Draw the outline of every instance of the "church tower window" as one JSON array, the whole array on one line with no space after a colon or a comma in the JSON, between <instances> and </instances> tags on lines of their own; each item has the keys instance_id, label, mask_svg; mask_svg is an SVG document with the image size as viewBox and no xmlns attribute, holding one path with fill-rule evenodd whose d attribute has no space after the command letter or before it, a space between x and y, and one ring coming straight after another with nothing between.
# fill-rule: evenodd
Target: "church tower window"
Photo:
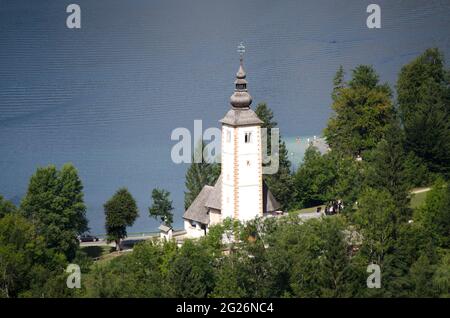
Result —
<instances>
[{"instance_id":1,"label":"church tower window","mask_svg":"<svg viewBox=\"0 0 450 318\"><path fill-rule=\"evenodd\" d=\"M251 132L246 132L245 135L244 139L245 143L250 143L252 142L252 138L250 137L252 137Z\"/></svg>"}]
</instances>

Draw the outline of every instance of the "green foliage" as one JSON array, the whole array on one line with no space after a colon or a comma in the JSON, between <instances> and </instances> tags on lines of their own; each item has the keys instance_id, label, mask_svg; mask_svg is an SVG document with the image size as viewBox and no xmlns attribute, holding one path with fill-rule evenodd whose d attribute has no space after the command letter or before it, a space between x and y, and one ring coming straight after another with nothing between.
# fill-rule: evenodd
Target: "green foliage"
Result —
<instances>
[{"instance_id":1,"label":"green foliage","mask_svg":"<svg viewBox=\"0 0 450 318\"><path fill-rule=\"evenodd\" d=\"M161 189L153 189L152 194L153 205L149 208L149 212L150 216L156 219L159 217L161 222L165 223L166 225L171 226L173 222L173 212L172 214L173 209L172 202L170 199L170 194L168 191Z\"/></svg>"},{"instance_id":2,"label":"green foliage","mask_svg":"<svg viewBox=\"0 0 450 318\"><path fill-rule=\"evenodd\" d=\"M214 185L220 174L221 170L219 164L209 162L210 160L205 154L205 145L202 140L196 148L195 152L192 156L192 162L186 173L186 179L185 184L187 191L185 191L185 197L184 201L185 209L188 209L205 185ZM202 163L196 163L193 159L197 157L202 158Z\"/></svg>"},{"instance_id":3,"label":"green foliage","mask_svg":"<svg viewBox=\"0 0 450 318\"><path fill-rule=\"evenodd\" d=\"M335 181L337 170L336 162L332 156L328 155L321 155L317 148L311 146L306 149L303 163L294 175L295 195L298 209L318 205L332 199L331 191Z\"/></svg>"},{"instance_id":4,"label":"green foliage","mask_svg":"<svg viewBox=\"0 0 450 318\"><path fill-rule=\"evenodd\" d=\"M127 234L126 227L132 225L138 216L138 208L135 200L126 188L121 188L104 204L104 208L106 219L105 225L108 238L109 241L115 241L117 249L120 250L120 240L126 237Z\"/></svg>"},{"instance_id":5,"label":"green foliage","mask_svg":"<svg viewBox=\"0 0 450 318\"><path fill-rule=\"evenodd\" d=\"M64 255L57 253L53 250L46 247L46 243L44 237L40 236L37 230L33 224L18 213L11 213L0 219L0 298L7 297L40 297L67 296L67 289L60 294L56 293L59 290L50 288L49 285L56 279L60 280L64 278L63 272L66 262Z\"/></svg>"},{"instance_id":6,"label":"green foliage","mask_svg":"<svg viewBox=\"0 0 450 318\"><path fill-rule=\"evenodd\" d=\"M14 204L7 200L6 201L2 195L0 195L0 218L1 218L10 213L13 213L17 211L17 210Z\"/></svg>"},{"instance_id":7,"label":"green foliage","mask_svg":"<svg viewBox=\"0 0 450 318\"><path fill-rule=\"evenodd\" d=\"M442 53L437 49L427 49L423 54L402 68L398 78L397 87L399 108L406 135L406 147L408 151L412 151L419 157L424 160L432 172L442 173L448 176L450 172L450 80L449 71L444 68L444 59Z\"/></svg>"},{"instance_id":8,"label":"green foliage","mask_svg":"<svg viewBox=\"0 0 450 318\"><path fill-rule=\"evenodd\" d=\"M349 283L351 282L351 260L348 251L348 244L345 239L344 232L346 228L345 224L341 218L329 218L322 220L313 220L301 226L296 234L298 240L293 252L294 263L291 279L290 279L294 297L349 297L352 293Z\"/></svg>"},{"instance_id":9,"label":"green foliage","mask_svg":"<svg viewBox=\"0 0 450 318\"><path fill-rule=\"evenodd\" d=\"M419 297L431 297L435 296L435 292L432 279L434 273L434 269L427 255L423 254L418 259L410 268L410 275L414 290L413 292L414 296Z\"/></svg>"},{"instance_id":10,"label":"green foliage","mask_svg":"<svg viewBox=\"0 0 450 318\"><path fill-rule=\"evenodd\" d=\"M201 246L190 241L186 241L178 254L174 258L171 263L167 275L168 297L195 298L200 298L204 297L212 290L213 282L213 274L211 264L212 260L209 254Z\"/></svg>"},{"instance_id":11,"label":"green foliage","mask_svg":"<svg viewBox=\"0 0 450 318\"><path fill-rule=\"evenodd\" d=\"M367 256L368 260L383 267L386 255L391 254L394 248L396 225L396 206L394 200L387 191L368 189L363 192L358 202L358 209L355 215L356 224L358 225L364 240L362 248L363 253Z\"/></svg>"},{"instance_id":12,"label":"green foliage","mask_svg":"<svg viewBox=\"0 0 450 318\"><path fill-rule=\"evenodd\" d=\"M450 297L450 250L446 249L448 250L443 251L443 254L439 262L436 266L436 269L432 279L434 288L436 289L436 293L441 297Z\"/></svg>"},{"instance_id":13,"label":"green foliage","mask_svg":"<svg viewBox=\"0 0 450 318\"><path fill-rule=\"evenodd\" d=\"M450 187L442 180L437 180L431 191L427 195L424 205L418 208L415 212L414 219L420 222L423 226L424 230L433 241L433 245L448 249L450 246Z\"/></svg>"},{"instance_id":14,"label":"green foliage","mask_svg":"<svg viewBox=\"0 0 450 318\"><path fill-rule=\"evenodd\" d=\"M405 158L404 169L405 178L409 183L410 188L427 186L433 183L433 180L436 178L434 174L429 171L427 166L424 160L413 153L415 152L410 151Z\"/></svg>"},{"instance_id":15,"label":"green foliage","mask_svg":"<svg viewBox=\"0 0 450 318\"><path fill-rule=\"evenodd\" d=\"M354 206L361 192L364 185L366 172L366 162L356 161L353 157L341 156L333 151L331 151L328 155L336 164L335 182L331 190L332 195L329 197L336 199L340 199L344 204L344 211L349 212L353 211Z\"/></svg>"},{"instance_id":16,"label":"green foliage","mask_svg":"<svg viewBox=\"0 0 450 318\"><path fill-rule=\"evenodd\" d=\"M401 219L406 220L410 217L409 200L409 191L411 182L407 180L406 167L406 156L403 147L403 133L399 125L396 121L392 121L390 125L387 127L385 139L381 140L370 156L369 161L367 177L367 185L373 188L387 191L393 199L395 203L397 211L396 215Z\"/></svg>"},{"instance_id":17,"label":"green foliage","mask_svg":"<svg viewBox=\"0 0 450 318\"><path fill-rule=\"evenodd\" d=\"M48 247L52 248L59 252L63 253L69 260L74 257L78 246L77 235L83 233L88 229L86 215L86 208L83 198L83 187L76 168L71 164L65 164L59 172L53 165L42 168L38 168L35 174L31 177L26 195L23 199L20 208L24 215L36 225L38 230L44 237Z\"/></svg>"},{"instance_id":18,"label":"green foliage","mask_svg":"<svg viewBox=\"0 0 450 318\"><path fill-rule=\"evenodd\" d=\"M332 109L336 112L330 119L324 133L328 143L331 148L348 155L355 156L360 155L365 151L374 148L380 140L384 137L386 126L391 119L393 114L392 93L390 89L386 84L380 85L377 74L371 66L360 65L352 71L352 79L346 84L342 84L342 70L339 70L335 79L335 89L332 95L333 99Z\"/></svg>"},{"instance_id":19,"label":"green foliage","mask_svg":"<svg viewBox=\"0 0 450 318\"><path fill-rule=\"evenodd\" d=\"M281 205L283 209L288 209L292 200L292 195L290 189L292 188L293 182L291 171L291 163L288 157L288 151L286 147L285 142L281 140L281 134L280 134L278 155L279 161L279 167L277 173L270 175L264 175L264 180L274 196ZM272 110L268 107L266 103L259 103L256 108L255 112L259 118L263 121L262 128L267 128L267 155L272 155L271 150L271 129L277 127L277 122L274 121L274 115Z\"/></svg>"}]
</instances>

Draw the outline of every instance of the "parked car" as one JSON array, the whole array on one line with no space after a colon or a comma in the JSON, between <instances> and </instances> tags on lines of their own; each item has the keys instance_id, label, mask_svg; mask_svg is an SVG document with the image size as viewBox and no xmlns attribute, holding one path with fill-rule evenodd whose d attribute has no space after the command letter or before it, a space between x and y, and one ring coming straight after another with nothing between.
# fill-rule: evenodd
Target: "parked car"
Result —
<instances>
[{"instance_id":1,"label":"parked car","mask_svg":"<svg viewBox=\"0 0 450 318\"><path fill-rule=\"evenodd\" d=\"M95 236L94 236L86 233L81 235L78 238L79 241L82 242L94 242L99 241L99 238Z\"/></svg>"}]
</instances>

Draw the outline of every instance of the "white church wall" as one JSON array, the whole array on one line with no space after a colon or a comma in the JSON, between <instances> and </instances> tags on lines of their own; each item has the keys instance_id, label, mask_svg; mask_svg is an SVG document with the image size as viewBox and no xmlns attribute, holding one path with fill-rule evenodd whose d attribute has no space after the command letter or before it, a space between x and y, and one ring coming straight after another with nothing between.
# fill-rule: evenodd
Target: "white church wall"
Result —
<instances>
[{"instance_id":1,"label":"white church wall","mask_svg":"<svg viewBox=\"0 0 450 318\"><path fill-rule=\"evenodd\" d=\"M219 210L211 209L210 210L210 226L213 225L221 223L222 219L221 218L221 214Z\"/></svg>"},{"instance_id":2,"label":"white church wall","mask_svg":"<svg viewBox=\"0 0 450 318\"><path fill-rule=\"evenodd\" d=\"M233 218L234 216L234 181L234 157L235 133L235 128L223 125L222 130L222 196L221 200L222 202L222 207L221 211L222 215L222 220L228 217Z\"/></svg>"},{"instance_id":3,"label":"white church wall","mask_svg":"<svg viewBox=\"0 0 450 318\"><path fill-rule=\"evenodd\" d=\"M246 221L262 215L262 203L260 202L262 197L261 161L260 142L260 126L250 126L248 127L239 127L238 130L238 170L239 168L238 181L239 211L239 219L242 221ZM246 140L246 135L250 134L250 140Z\"/></svg>"},{"instance_id":4,"label":"white church wall","mask_svg":"<svg viewBox=\"0 0 450 318\"><path fill-rule=\"evenodd\" d=\"M188 220L184 220L184 227L186 231L186 237L191 238L199 238L205 235L205 233L203 229L201 229L201 224L197 222Z\"/></svg>"}]
</instances>

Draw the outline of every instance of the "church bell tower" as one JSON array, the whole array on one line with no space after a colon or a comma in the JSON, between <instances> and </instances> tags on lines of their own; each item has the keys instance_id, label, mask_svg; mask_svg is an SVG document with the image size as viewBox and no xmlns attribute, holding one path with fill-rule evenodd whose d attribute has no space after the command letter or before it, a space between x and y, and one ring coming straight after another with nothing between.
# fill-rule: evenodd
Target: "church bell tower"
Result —
<instances>
[{"instance_id":1,"label":"church bell tower","mask_svg":"<svg viewBox=\"0 0 450 318\"><path fill-rule=\"evenodd\" d=\"M230 99L231 108L222 120L222 149L221 154L222 184L221 213L223 219L228 217L242 221L246 221L263 216L262 152L261 147L261 126L262 122L251 108L252 98L248 92L246 74L243 65L243 55L246 51L242 42L238 47L238 52L240 56L240 63L235 82L235 90Z\"/></svg>"}]
</instances>

